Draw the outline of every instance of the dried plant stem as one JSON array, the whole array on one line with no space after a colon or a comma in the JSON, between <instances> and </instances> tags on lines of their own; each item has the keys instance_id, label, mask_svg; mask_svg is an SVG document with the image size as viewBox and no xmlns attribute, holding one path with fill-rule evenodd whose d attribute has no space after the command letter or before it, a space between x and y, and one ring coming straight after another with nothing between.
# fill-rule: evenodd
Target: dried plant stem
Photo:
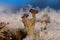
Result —
<instances>
[{"instance_id":1,"label":"dried plant stem","mask_svg":"<svg viewBox=\"0 0 60 40\"><path fill-rule=\"evenodd\" d=\"M36 40L40 40L40 35L39 34L41 33L37 32L36 35Z\"/></svg>"}]
</instances>

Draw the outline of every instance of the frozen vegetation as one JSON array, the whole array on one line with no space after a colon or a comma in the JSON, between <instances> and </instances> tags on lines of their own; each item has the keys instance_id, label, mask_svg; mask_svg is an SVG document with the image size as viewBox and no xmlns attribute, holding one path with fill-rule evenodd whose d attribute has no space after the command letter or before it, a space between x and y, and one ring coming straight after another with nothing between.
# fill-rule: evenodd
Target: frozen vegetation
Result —
<instances>
[{"instance_id":1,"label":"frozen vegetation","mask_svg":"<svg viewBox=\"0 0 60 40\"><path fill-rule=\"evenodd\" d=\"M35 25L36 23L35 28L35 32L40 31L40 40L60 40L60 14L59 10L57 11L53 9L49 8L45 8L45 9L41 11L39 9L39 13L37 14L36 15L36 20L38 20L42 19L43 20L41 17L45 14L47 13L50 17L50 23L48 23L47 28L47 30L42 30L41 32L41 28L44 28L45 24L46 23L36 22ZM21 18L24 13L22 10L21 10L15 14L10 13L12 14L9 13L5 14L4 15L0 9L1 13L0 14L0 21L6 22L10 22L9 23L8 27L12 29L10 30L14 30L12 31L15 32L17 31L15 30L19 28L24 29L25 26L24 25L22 22L22 18ZM32 38L27 35L27 38L23 39L26 40L32 40ZM29 13L29 17L27 17L31 19L32 18L31 13L30 14L27 10L27 13ZM44 33L47 32L47 34Z\"/></svg>"}]
</instances>

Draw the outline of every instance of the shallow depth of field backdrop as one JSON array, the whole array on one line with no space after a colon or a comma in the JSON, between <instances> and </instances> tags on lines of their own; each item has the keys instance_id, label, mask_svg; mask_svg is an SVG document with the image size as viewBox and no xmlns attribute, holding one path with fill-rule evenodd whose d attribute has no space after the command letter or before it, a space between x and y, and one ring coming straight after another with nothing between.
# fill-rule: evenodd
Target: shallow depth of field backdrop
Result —
<instances>
[{"instance_id":1,"label":"shallow depth of field backdrop","mask_svg":"<svg viewBox=\"0 0 60 40\"><path fill-rule=\"evenodd\" d=\"M29 14L29 18L31 18L32 17L30 12L28 11L30 8L34 8L38 10L39 12L36 16L37 19L41 19L39 18L43 15L41 14L48 13L49 17L50 15L51 21L50 19L51 23L47 26L50 26L48 28L49 34L47 36L43 34L43 32L40 34L43 36L40 36L46 40L49 40L47 39L52 40L60 40L59 36L60 38L60 31L55 30L57 29L60 30L60 0L0 0L0 23L2 21L11 23L8 25L11 29L12 30L14 30L14 33L16 29L19 28L23 29L24 27L23 23L22 22L22 18L21 18L24 13L25 13ZM39 26L41 26L37 21L36 26L38 30Z\"/></svg>"}]
</instances>

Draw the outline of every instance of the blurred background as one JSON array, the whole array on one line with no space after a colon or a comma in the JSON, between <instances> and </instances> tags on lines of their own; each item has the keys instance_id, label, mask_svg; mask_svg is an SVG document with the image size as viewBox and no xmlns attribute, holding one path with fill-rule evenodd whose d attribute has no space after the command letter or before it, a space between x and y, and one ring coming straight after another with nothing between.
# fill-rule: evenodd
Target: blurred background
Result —
<instances>
[{"instance_id":1,"label":"blurred background","mask_svg":"<svg viewBox=\"0 0 60 40\"><path fill-rule=\"evenodd\" d=\"M26 5L31 5L33 7L40 7L38 8L43 9L47 7L47 6L56 10L59 10L60 8L60 0L0 0L0 6L6 7L11 9L16 12L17 11L21 9L19 8L23 8L28 6Z\"/></svg>"}]
</instances>

